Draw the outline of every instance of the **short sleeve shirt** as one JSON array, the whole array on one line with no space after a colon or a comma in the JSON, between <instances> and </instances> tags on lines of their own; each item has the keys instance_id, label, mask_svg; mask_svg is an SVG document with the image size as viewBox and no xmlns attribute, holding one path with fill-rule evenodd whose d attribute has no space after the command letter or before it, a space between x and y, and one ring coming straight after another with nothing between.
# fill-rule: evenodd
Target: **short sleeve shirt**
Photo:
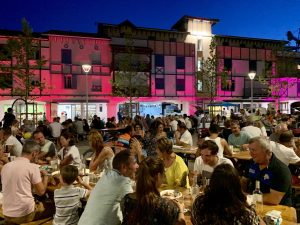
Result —
<instances>
[{"instance_id":1,"label":"short sleeve shirt","mask_svg":"<svg viewBox=\"0 0 300 225\"><path fill-rule=\"evenodd\" d=\"M260 171L259 165L252 160L250 161L249 166L246 171L245 177L249 179L249 182L247 188L247 192L252 193L255 188L255 181L258 180L260 181L260 188L263 193L270 193L270 188L276 191L285 193L280 203L282 205L291 205L291 174L289 169L286 165L276 158L277 157L272 153L272 157L268 166Z\"/></svg>"},{"instance_id":2,"label":"short sleeve shirt","mask_svg":"<svg viewBox=\"0 0 300 225\"><path fill-rule=\"evenodd\" d=\"M34 211L35 204L34 199L32 193L32 185L39 183L42 181L38 165L31 163L27 158L21 157L17 157L15 160L9 163L5 164L1 171L1 175L3 196L3 215L11 217L19 217L27 215Z\"/></svg>"}]
</instances>

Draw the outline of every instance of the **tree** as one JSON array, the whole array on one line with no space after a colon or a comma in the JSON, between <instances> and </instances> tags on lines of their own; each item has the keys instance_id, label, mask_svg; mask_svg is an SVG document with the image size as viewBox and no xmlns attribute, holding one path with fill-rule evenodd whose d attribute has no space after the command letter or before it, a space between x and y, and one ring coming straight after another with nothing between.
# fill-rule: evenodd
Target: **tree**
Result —
<instances>
[{"instance_id":1,"label":"tree","mask_svg":"<svg viewBox=\"0 0 300 225\"><path fill-rule=\"evenodd\" d=\"M213 37L210 44L209 49L209 56L207 59L203 59L201 64L202 66L200 70L196 72L197 80L201 80L202 84L203 91L201 95L203 97L209 97L210 101L210 103L214 102L217 95L218 80L221 84L222 85L226 85L228 74L227 68L225 68L221 70L219 70L219 61L217 57L216 51L217 43L215 37ZM220 80L217 79L220 77Z\"/></svg>"},{"instance_id":2,"label":"tree","mask_svg":"<svg viewBox=\"0 0 300 225\"><path fill-rule=\"evenodd\" d=\"M276 102L276 110L280 109L279 108L280 102L281 97L287 97L288 89L294 86L297 82L297 78L299 74L297 67L298 64L296 59L299 58L298 53L293 51L287 51L284 44L273 49L272 51L276 59L274 62L268 61L264 61L264 67L261 73L262 74L258 74L258 78L259 82L266 86L268 90L268 94L274 98Z\"/></svg>"},{"instance_id":3,"label":"tree","mask_svg":"<svg viewBox=\"0 0 300 225\"><path fill-rule=\"evenodd\" d=\"M40 80L42 79L38 76L37 71L41 70L42 66L47 62L41 55L40 51L41 47L40 40L39 40L33 36L32 29L24 18L22 21L22 33L16 37L12 37L8 38L7 42L2 52L0 52L0 60L5 61L10 60L9 64L2 63L0 69L1 73L8 74L10 78L1 76L0 83L0 88L2 89L11 88L11 96L18 96L25 101L25 111L26 119L28 119L28 100L34 100L39 95L45 87L45 83Z\"/></svg>"},{"instance_id":4,"label":"tree","mask_svg":"<svg viewBox=\"0 0 300 225\"><path fill-rule=\"evenodd\" d=\"M136 47L134 47L134 42L132 38L130 33L125 34L125 48L120 48L114 59L114 76L112 82L113 89L116 96L122 96L128 98L129 100L128 114L133 117L132 105L133 101L143 96L148 96L150 91L149 68L149 58L145 54L137 53Z\"/></svg>"}]
</instances>

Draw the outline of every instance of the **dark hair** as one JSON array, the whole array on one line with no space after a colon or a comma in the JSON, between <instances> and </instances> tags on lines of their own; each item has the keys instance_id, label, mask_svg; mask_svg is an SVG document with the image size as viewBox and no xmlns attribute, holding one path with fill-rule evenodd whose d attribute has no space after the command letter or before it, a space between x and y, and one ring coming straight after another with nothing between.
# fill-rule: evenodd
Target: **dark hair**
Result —
<instances>
[{"instance_id":1,"label":"dark hair","mask_svg":"<svg viewBox=\"0 0 300 225\"><path fill-rule=\"evenodd\" d=\"M124 128L124 133L127 133L132 132L132 128L133 129L131 125L129 125Z\"/></svg>"},{"instance_id":2,"label":"dark hair","mask_svg":"<svg viewBox=\"0 0 300 225\"><path fill-rule=\"evenodd\" d=\"M156 141L157 147L162 153L165 152L168 154L174 153L173 152L173 144L171 140L170 141L167 137L163 137L161 138Z\"/></svg>"},{"instance_id":3,"label":"dark hair","mask_svg":"<svg viewBox=\"0 0 300 225\"><path fill-rule=\"evenodd\" d=\"M78 168L72 165L67 165L65 166L64 166L60 168L60 172L62 179L65 183L69 185L73 183L76 179L77 178L79 173Z\"/></svg>"},{"instance_id":4,"label":"dark hair","mask_svg":"<svg viewBox=\"0 0 300 225\"><path fill-rule=\"evenodd\" d=\"M135 216L134 215L135 222L131 224L138 224L138 222L147 221L148 215L144 212L152 211L156 208L155 203L155 199L160 196L159 190L157 188L157 175L160 173L163 177L164 173L164 165L163 160L157 157L146 157L141 163L137 172L136 179L136 191L137 203L136 208L134 212Z\"/></svg>"},{"instance_id":5,"label":"dark hair","mask_svg":"<svg viewBox=\"0 0 300 225\"><path fill-rule=\"evenodd\" d=\"M74 135L67 131L65 131L61 133L61 136L65 138L66 140L69 139L70 139L69 144L69 146L71 146L75 145L76 142L75 141Z\"/></svg>"},{"instance_id":6,"label":"dark hair","mask_svg":"<svg viewBox=\"0 0 300 225\"><path fill-rule=\"evenodd\" d=\"M219 147L218 146L214 141L210 140L208 140L204 141L201 145L200 143L199 148L201 150L208 149L210 150L212 155L217 155L218 151L219 151Z\"/></svg>"},{"instance_id":7,"label":"dark hair","mask_svg":"<svg viewBox=\"0 0 300 225\"><path fill-rule=\"evenodd\" d=\"M211 124L209 128L209 132L212 133L217 134L215 133L219 133L220 129L218 125L216 124Z\"/></svg>"},{"instance_id":8,"label":"dark hair","mask_svg":"<svg viewBox=\"0 0 300 225\"><path fill-rule=\"evenodd\" d=\"M43 134L42 130L36 130L32 133L32 137L35 137L33 136L39 133L42 133L44 136L44 132Z\"/></svg>"},{"instance_id":9,"label":"dark hair","mask_svg":"<svg viewBox=\"0 0 300 225\"><path fill-rule=\"evenodd\" d=\"M279 137L279 142L281 143L290 142L293 138L294 136L292 132L290 131L286 131L282 133L281 133Z\"/></svg>"},{"instance_id":10,"label":"dark hair","mask_svg":"<svg viewBox=\"0 0 300 225\"><path fill-rule=\"evenodd\" d=\"M180 128L187 129L186 124L181 121L178 121L177 127L178 126Z\"/></svg>"},{"instance_id":11,"label":"dark hair","mask_svg":"<svg viewBox=\"0 0 300 225\"><path fill-rule=\"evenodd\" d=\"M213 172L211 177L209 186L205 190L205 195L197 198L193 206L193 214L197 218L193 218L197 225L197 221L203 221L205 217L206 224L220 224L229 225L233 224L233 221L236 220L240 221L244 225L252 225L251 217L249 215L249 211L250 207L246 200L246 196L243 194L239 177L239 175L235 168L228 164L221 164L216 167Z\"/></svg>"},{"instance_id":12,"label":"dark hair","mask_svg":"<svg viewBox=\"0 0 300 225\"><path fill-rule=\"evenodd\" d=\"M121 151L114 156L113 161L113 168L117 170L120 170L121 169L121 165L125 164L128 165L129 165L130 161L130 158L132 155L129 150L125 150Z\"/></svg>"},{"instance_id":13,"label":"dark hair","mask_svg":"<svg viewBox=\"0 0 300 225\"><path fill-rule=\"evenodd\" d=\"M3 130L4 133L2 133L6 136L8 136L12 135L12 132L10 127L4 127Z\"/></svg>"}]
</instances>

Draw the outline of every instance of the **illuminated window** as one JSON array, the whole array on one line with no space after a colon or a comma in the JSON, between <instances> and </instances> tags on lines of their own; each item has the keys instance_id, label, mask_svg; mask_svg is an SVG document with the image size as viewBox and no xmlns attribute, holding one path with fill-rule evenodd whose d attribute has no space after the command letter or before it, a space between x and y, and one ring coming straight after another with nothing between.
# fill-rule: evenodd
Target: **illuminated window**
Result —
<instances>
[{"instance_id":1,"label":"illuminated window","mask_svg":"<svg viewBox=\"0 0 300 225\"><path fill-rule=\"evenodd\" d=\"M202 92L203 90L203 84L202 80L197 80L197 92Z\"/></svg>"},{"instance_id":2,"label":"illuminated window","mask_svg":"<svg viewBox=\"0 0 300 225\"><path fill-rule=\"evenodd\" d=\"M155 88L158 89L164 89L165 87L165 83L164 78L155 78Z\"/></svg>"},{"instance_id":3,"label":"illuminated window","mask_svg":"<svg viewBox=\"0 0 300 225\"><path fill-rule=\"evenodd\" d=\"M176 90L179 91L185 91L185 79L176 79Z\"/></svg>"}]
</instances>

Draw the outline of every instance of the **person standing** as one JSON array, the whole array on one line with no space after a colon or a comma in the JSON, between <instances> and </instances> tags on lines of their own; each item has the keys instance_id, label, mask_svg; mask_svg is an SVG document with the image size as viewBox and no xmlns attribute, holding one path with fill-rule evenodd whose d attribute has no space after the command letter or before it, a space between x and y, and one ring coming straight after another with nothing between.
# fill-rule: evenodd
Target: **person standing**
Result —
<instances>
[{"instance_id":1,"label":"person standing","mask_svg":"<svg viewBox=\"0 0 300 225\"><path fill-rule=\"evenodd\" d=\"M9 127L13 124L12 123L15 119L15 115L13 114L13 110L12 108L8 108L6 113L5 114L3 119L1 120L4 121L3 126L3 128Z\"/></svg>"}]
</instances>

